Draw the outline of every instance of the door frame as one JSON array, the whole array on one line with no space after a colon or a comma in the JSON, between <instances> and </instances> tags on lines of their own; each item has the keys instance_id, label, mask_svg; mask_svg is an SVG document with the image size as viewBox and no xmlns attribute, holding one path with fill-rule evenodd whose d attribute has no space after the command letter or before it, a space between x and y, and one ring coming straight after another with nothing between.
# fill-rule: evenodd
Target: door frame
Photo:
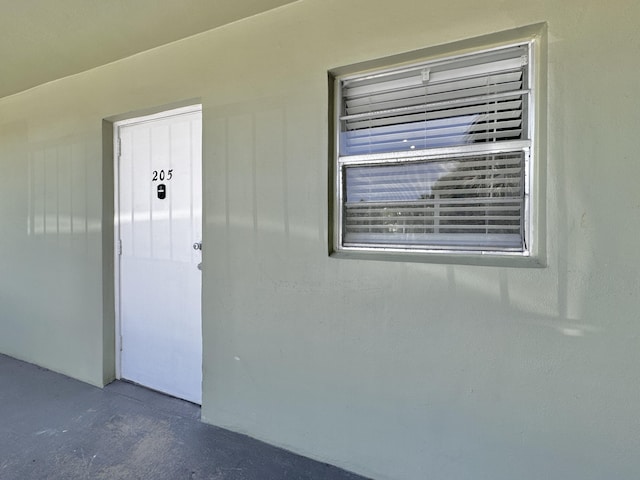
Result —
<instances>
[{"instance_id":1,"label":"door frame","mask_svg":"<svg viewBox=\"0 0 640 480\"><path fill-rule=\"evenodd\" d=\"M120 290L121 286L120 267L121 252L120 227L120 164L119 160L120 154L120 127L157 120L190 113L202 112L202 104L196 104L162 111L157 113L129 118L113 122L113 175L114 187L113 192L114 226L113 250L114 260L114 277L115 327L115 379L121 379L121 354L122 350L121 307ZM201 222L205 218L203 212ZM204 200L201 206L202 210L204 206ZM202 313L200 322L202 326Z\"/></svg>"}]
</instances>

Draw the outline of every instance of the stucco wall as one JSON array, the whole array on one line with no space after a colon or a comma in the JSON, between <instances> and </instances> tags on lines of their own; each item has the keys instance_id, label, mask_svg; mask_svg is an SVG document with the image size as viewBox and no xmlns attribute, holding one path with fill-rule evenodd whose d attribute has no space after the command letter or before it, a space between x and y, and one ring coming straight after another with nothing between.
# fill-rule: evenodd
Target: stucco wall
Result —
<instances>
[{"instance_id":1,"label":"stucco wall","mask_svg":"<svg viewBox=\"0 0 640 480\"><path fill-rule=\"evenodd\" d=\"M205 223L204 244L204 420L379 479L630 479L639 477L640 325L638 318L640 208L638 146L640 103L637 96L640 3L632 0L605 3L593 1L303 0L289 6L7 98L0 101L0 351L99 385L112 372L111 333L104 319L110 308L102 249L109 246L109 168L103 165L102 119L196 98L203 103ZM328 128L327 71L336 67L539 23L548 22L547 267L543 269L348 260L328 257Z\"/></svg>"}]
</instances>

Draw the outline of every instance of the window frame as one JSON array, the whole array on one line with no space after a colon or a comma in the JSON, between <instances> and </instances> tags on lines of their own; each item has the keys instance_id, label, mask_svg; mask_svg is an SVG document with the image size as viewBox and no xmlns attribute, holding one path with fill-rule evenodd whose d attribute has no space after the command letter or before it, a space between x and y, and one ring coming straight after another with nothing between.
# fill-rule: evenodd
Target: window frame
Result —
<instances>
[{"instance_id":1,"label":"window frame","mask_svg":"<svg viewBox=\"0 0 640 480\"><path fill-rule=\"evenodd\" d=\"M332 143L331 184L330 255L339 257L446 263L479 264L519 266L544 266L543 215L544 202L541 194L544 183L540 143L543 114L541 99L545 97L546 85L543 81L545 51L543 39L547 26L542 24L499 34L501 41L497 41L494 35L437 48L435 53L430 49L330 71L331 139ZM525 121L529 132L528 138L523 139L434 148L419 150L350 155L340 155L342 97L342 82L348 79L371 75L377 75L422 64L426 67L430 65L456 61L518 46L526 46L528 62L526 71L528 91ZM418 248L400 244L344 244L344 206L346 183L345 167L352 166L399 164L474 155L517 152L524 152L523 167L524 171L523 193L524 197L522 220L524 246L522 250L491 248L442 248L427 244Z\"/></svg>"}]
</instances>

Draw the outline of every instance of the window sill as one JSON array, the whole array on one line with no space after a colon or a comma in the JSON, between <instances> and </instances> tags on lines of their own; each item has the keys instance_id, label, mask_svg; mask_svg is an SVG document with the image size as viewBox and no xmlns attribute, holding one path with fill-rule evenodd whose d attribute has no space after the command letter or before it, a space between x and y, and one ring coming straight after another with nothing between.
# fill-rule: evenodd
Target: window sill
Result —
<instances>
[{"instance_id":1,"label":"window sill","mask_svg":"<svg viewBox=\"0 0 640 480\"><path fill-rule=\"evenodd\" d=\"M381 248L364 249L340 248L331 252L330 257L338 259L348 259L382 261L427 263L440 264L451 264L504 267L525 268L543 268L547 265L541 256L521 253L483 252L430 252L418 251L414 252L398 251Z\"/></svg>"}]
</instances>

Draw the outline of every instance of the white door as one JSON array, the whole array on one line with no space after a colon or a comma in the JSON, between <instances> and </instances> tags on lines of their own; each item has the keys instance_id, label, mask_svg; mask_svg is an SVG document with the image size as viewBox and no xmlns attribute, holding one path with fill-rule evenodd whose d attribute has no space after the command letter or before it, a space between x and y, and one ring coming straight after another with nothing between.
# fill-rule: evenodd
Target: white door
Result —
<instances>
[{"instance_id":1,"label":"white door","mask_svg":"<svg viewBox=\"0 0 640 480\"><path fill-rule=\"evenodd\" d=\"M120 377L162 392L200 404L202 388L201 277L201 129L201 111L192 108L175 110L158 115L117 123L117 173L116 214L119 239L119 282Z\"/></svg>"}]
</instances>

